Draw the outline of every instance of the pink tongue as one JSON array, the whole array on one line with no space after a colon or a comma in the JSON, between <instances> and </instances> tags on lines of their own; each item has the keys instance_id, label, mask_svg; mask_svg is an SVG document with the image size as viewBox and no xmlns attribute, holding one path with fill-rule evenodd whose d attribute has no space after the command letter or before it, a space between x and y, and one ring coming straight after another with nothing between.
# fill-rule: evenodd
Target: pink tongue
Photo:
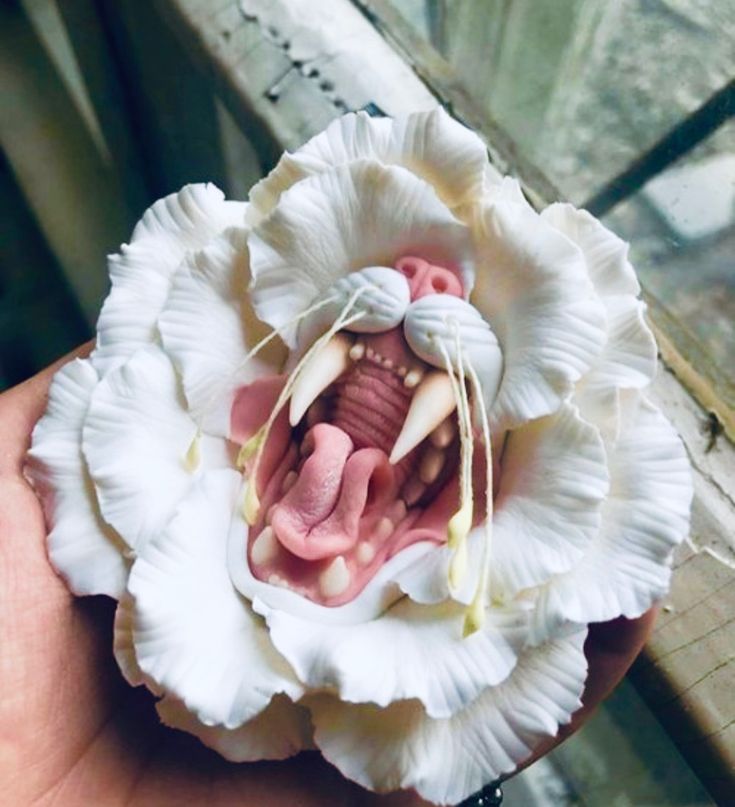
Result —
<instances>
[{"instance_id":1,"label":"pink tongue","mask_svg":"<svg viewBox=\"0 0 735 807\"><path fill-rule=\"evenodd\" d=\"M341 429L328 423L318 423L310 430L310 439L314 439L314 451L306 460L294 485L277 505L272 515L271 525L280 543L295 555L307 560L314 560L332 557L349 551L360 538L361 521L371 521L378 517L386 504L395 498L396 492L393 471L384 452L375 448L366 448L355 451L352 439Z\"/></svg>"}]
</instances>

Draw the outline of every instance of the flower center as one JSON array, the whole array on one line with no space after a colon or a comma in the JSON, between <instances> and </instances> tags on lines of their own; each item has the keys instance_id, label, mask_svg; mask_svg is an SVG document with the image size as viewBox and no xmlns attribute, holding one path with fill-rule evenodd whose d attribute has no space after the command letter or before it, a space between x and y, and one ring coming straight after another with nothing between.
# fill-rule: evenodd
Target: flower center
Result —
<instances>
[{"instance_id":1,"label":"flower center","mask_svg":"<svg viewBox=\"0 0 735 807\"><path fill-rule=\"evenodd\" d=\"M293 590L320 605L339 606L354 599L390 557L420 540L439 544L465 530L454 543L462 544L472 522L472 489L483 490L484 465L472 466L472 436L464 377L426 365L409 347L400 326L380 333L356 334L332 328L291 376L252 385L239 392L232 414L232 437L253 448L256 459L244 468L252 486L245 512L251 525L248 541L248 562L255 578ZM407 278L412 301L430 294L462 296L462 285L454 272L408 256L395 266Z\"/></svg>"}]
</instances>

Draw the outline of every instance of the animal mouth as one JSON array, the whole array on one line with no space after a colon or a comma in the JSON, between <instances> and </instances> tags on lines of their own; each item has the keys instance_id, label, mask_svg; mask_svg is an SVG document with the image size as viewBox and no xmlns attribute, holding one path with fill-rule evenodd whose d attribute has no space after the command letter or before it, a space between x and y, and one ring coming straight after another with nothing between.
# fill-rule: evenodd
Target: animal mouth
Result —
<instances>
[{"instance_id":1,"label":"animal mouth","mask_svg":"<svg viewBox=\"0 0 735 807\"><path fill-rule=\"evenodd\" d=\"M444 543L448 520L457 507L459 446L451 385L447 374L431 367L412 354L399 327L379 334L357 335L339 331L293 391L290 409L277 417L263 451L257 479L260 502L258 517L249 532L247 551L250 570L257 579L292 590L321 605L338 606L355 599L386 561L398 552L420 541ZM244 440L249 430L244 426L257 406L265 410L283 382L283 377L266 392L254 384L240 392L232 413L233 437Z\"/></svg>"}]
</instances>

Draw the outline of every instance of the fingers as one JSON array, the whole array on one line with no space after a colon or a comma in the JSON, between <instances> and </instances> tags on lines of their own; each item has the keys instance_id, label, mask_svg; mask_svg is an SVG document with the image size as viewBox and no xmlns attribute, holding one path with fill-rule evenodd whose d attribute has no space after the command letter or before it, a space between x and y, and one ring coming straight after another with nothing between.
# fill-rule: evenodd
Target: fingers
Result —
<instances>
[{"instance_id":1,"label":"fingers","mask_svg":"<svg viewBox=\"0 0 735 807\"><path fill-rule=\"evenodd\" d=\"M587 681L582 699L584 704L575 714L570 724L561 728L557 736L541 744L534 753L515 773L530 765L574 733L591 717L595 710L617 685L626 673L641 650L652 630L659 609L656 605L638 619L630 620L623 617L608 622L591 625L585 647L585 652L589 666Z\"/></svg>"}]
</instances>

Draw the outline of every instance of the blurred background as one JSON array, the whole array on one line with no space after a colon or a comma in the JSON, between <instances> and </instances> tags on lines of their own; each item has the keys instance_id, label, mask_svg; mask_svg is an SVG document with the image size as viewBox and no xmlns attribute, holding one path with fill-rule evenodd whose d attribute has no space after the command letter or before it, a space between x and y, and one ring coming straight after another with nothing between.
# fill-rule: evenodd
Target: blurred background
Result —
<instances>
[{"instance_id":1,"label":"blurred background","mask_svg":"<svg viewBox=\"0 0 735 807\"><path fill-rule=\"evenodd\" d=\"M500 140L545 201L562 197L591 210L627 240L657 324L727 408L735 399L735 140L733 76L735 72L735 2L727 0L353 0L419 66L422 77L448 83L475 111L483 132ZM246 199L249 187L272 167L279 151L255 118L230 116L211 78L195 64L194 52L200 45L196 25L190 25L191 45L176 35L164 10L180 12L206 7L231 21L221 31L236 30L243 17L236 0L0 0L0 389L16 384L93 334L97 313L107 291L106 256L126 240L148 204L188 182L213 181L231 197ZM626 682L581 733L504 786L509 805L672 805L698 807L714 803L631 683ZM312 101L295 99L303 119ZM665 712L670 693L660 692L659 708ZM342 0L314 0L321 10ZM328 83L319 77L320 91L329 93ZM341 110L333 100L330 115Z\"/></svg>"}]
</instances>

